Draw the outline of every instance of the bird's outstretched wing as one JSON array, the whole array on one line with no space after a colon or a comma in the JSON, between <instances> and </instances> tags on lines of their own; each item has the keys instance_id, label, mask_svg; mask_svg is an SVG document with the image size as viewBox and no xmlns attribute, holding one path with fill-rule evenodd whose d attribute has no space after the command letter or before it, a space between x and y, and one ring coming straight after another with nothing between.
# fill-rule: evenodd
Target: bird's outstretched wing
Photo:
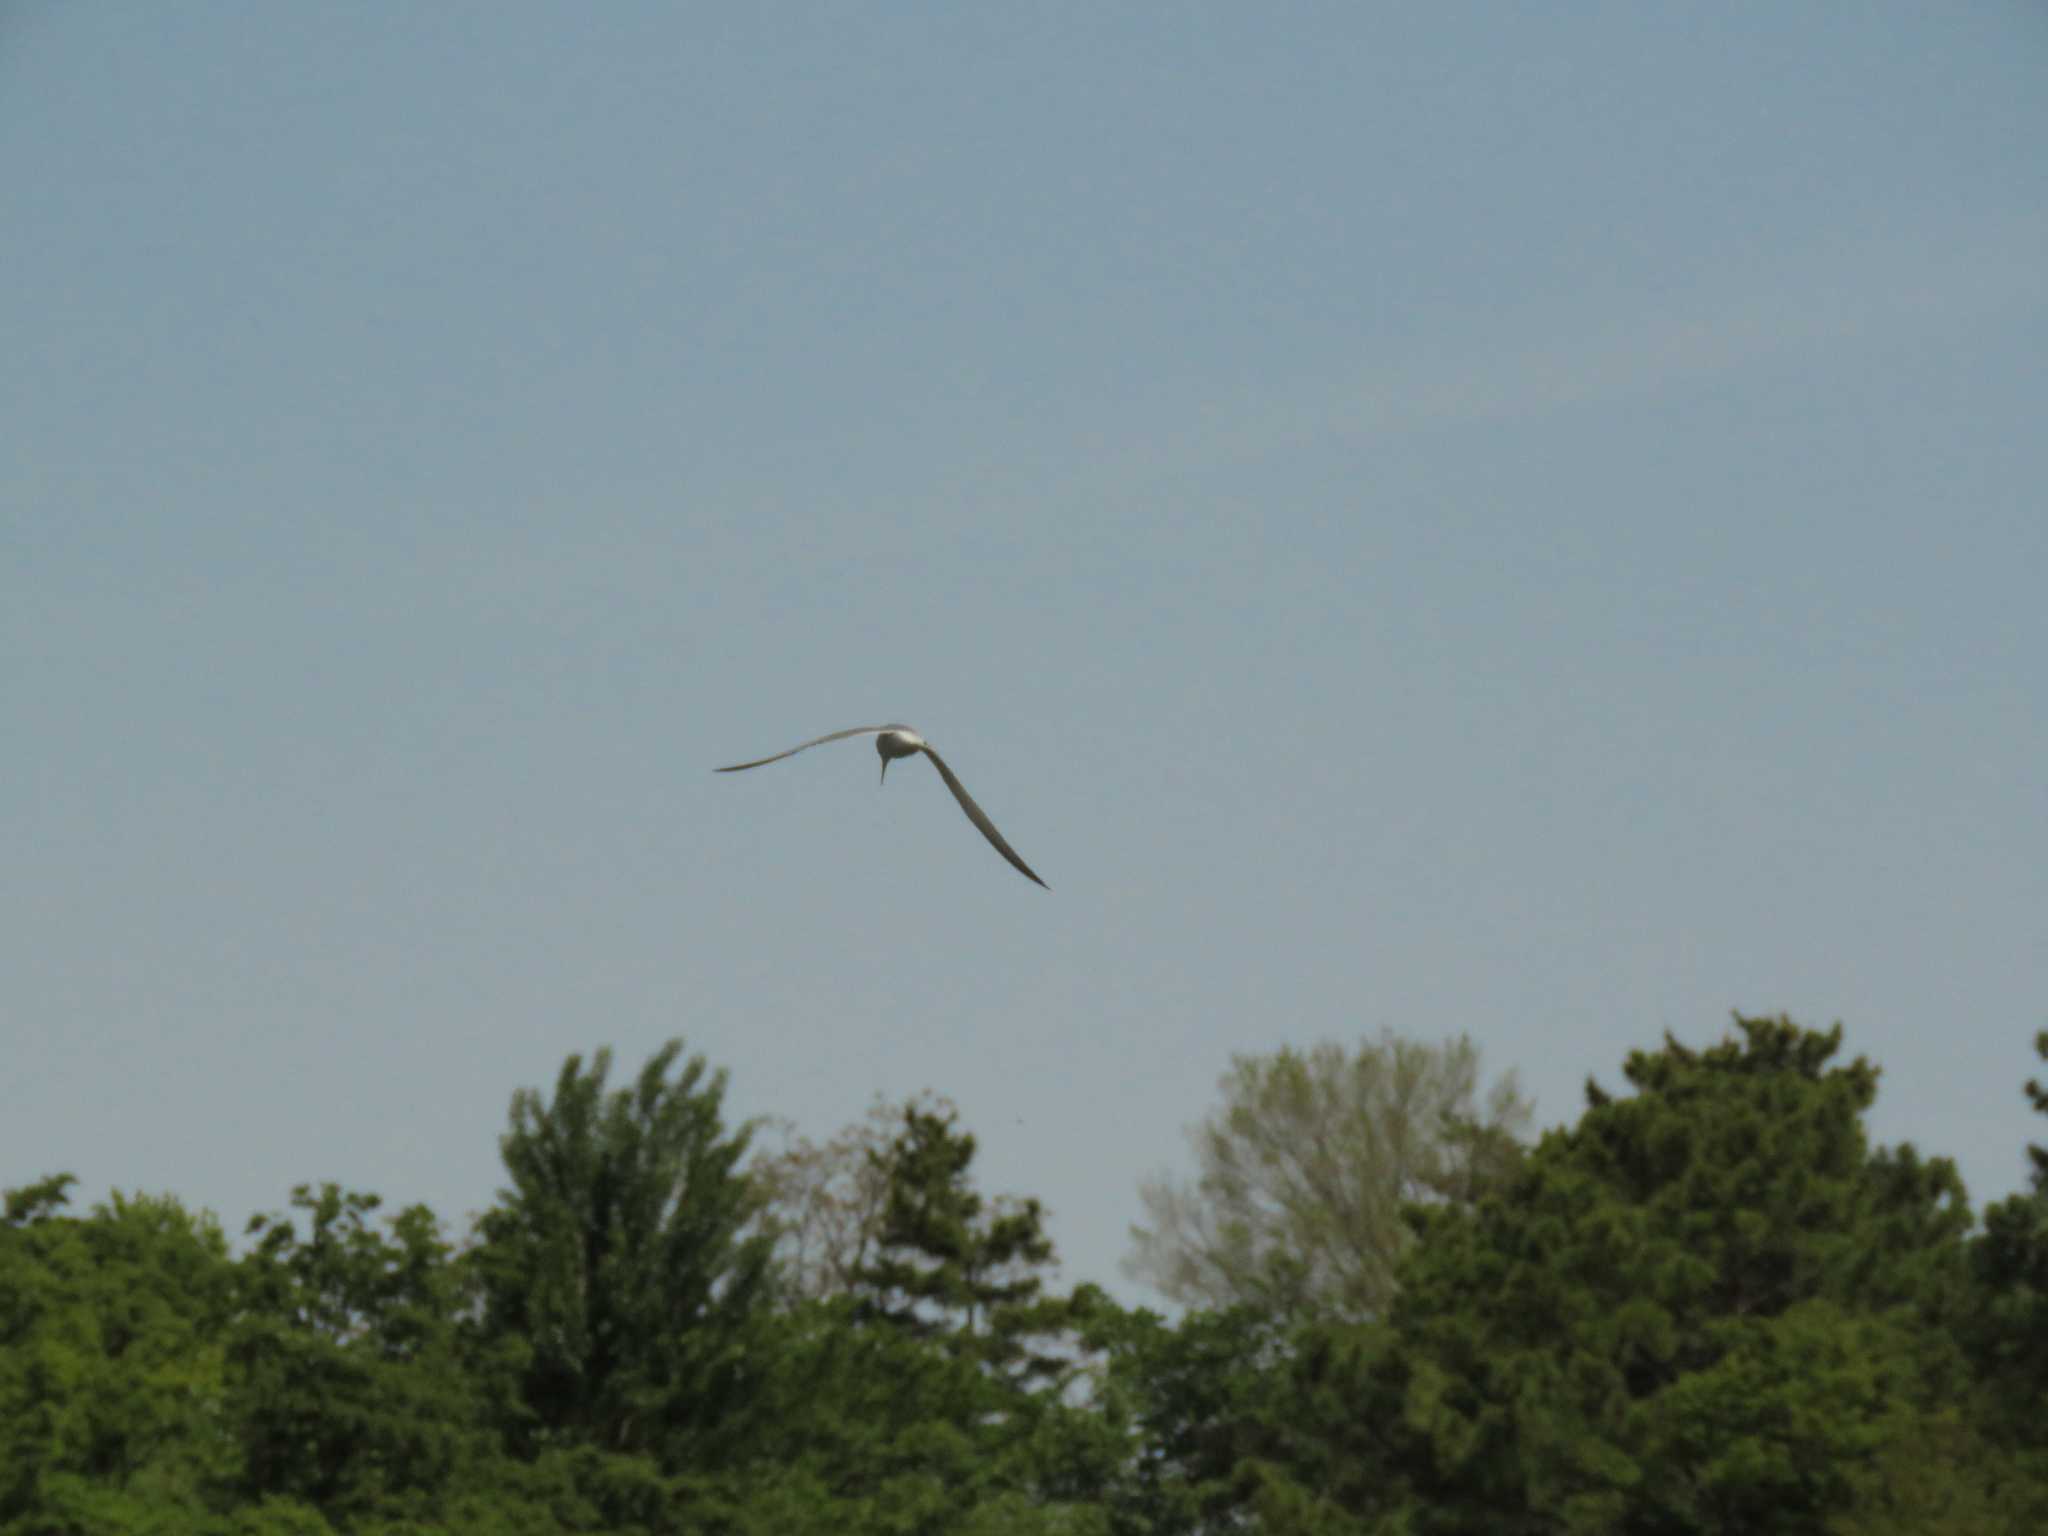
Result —
<instances>
[{"instance_id":1,"label":"bird's outstretched wing","mask_svg":"<svg viewBox=\"0 0 2048 1536\"><path fill-rule=\"evenodd\" d=\"M760 759L719 768L714 771L733 772L765 765L780 760L817 745L857 736L874 735L893 730L911 730L908 726L893 724L852 728L831 733L806 742L782 752Z\"/></svg>"},{"instance_id":2,"label":"bird's outstretched wing","mask_svg":"<svg viewBox=\"0 0 2048 1536\"><path fill-rule=\"evenodd\" d=\"M1007 842L936 751L927 744L921 749L931 761L971 822L978 828L991 844L1014 868L1043 888L1049 889Z\"/></svg>"}]
</instances>

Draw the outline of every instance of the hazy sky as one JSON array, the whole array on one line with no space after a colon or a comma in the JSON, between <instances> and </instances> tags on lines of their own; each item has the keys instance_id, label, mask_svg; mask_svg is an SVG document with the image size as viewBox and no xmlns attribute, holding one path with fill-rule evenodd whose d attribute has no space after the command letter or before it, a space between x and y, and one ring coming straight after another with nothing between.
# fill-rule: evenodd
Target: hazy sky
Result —
<instances>
[{"instance_id":1,"label":"hazy sky","mask_svg":"<svg viewBox=\"0 0 2048 1536\"><path fill-rule=\"evenodd\" d=\"M1958 1158L1978 1201L2015 1188L2038 1121L2019 1093L2048 1007L2048 13L2039 4L683 6L123 4L0 7L0 1061L0 1185L69 1169L83 1188L169 1190L238 1228L301 1181L337 1180L461 1220L492 1199L509 1095L603 1043L629 1072L671 1034L731 1072L730 1106L828 1136L880 1095L949 1094L983 1144L982 1187L1041 1196L1071 1274L1114 1287L1144 1175L1189 1166L1183 1128L1210 1108L1231 1054L1371 1034L1470 1035L1560 1123L1633 1047L1717 1039L1735 1008L1831 1023L1886 1069L1876 1134ZM1008 870L918 761L878 785L872 747L849 741L737 778L709 771L841 726L906 719L927 733L1052 891Z\"/></svg>"}]
</instances>

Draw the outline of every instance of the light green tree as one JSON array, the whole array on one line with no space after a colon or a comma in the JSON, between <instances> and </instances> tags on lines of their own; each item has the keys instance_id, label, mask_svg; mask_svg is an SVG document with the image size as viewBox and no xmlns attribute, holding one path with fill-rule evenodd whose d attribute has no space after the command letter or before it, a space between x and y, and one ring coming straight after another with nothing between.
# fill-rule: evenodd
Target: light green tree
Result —
<instances>
[{"instance_id":1,"label":"light green tree","mask_svg":"<svg viewBox=\"0 0 2048 1536\"><path fill-rule=\"evenodd\" d=\"M1224 1103L1190 1131L1199 1171L1192 1184L1163 1176L1144 1181L1140 1193L1148 1221L1131 1227L1134 1250L1126 1271L1186 1305L1243 1306L1283 1316L1363 1319L1383 1311L1393 1293L1396 1269L1412 1238L1402 1210L1412 1202L1469 1202L1513 1169L1532 1111L1510 1072L1482 1091L1478 1048L1465 1036L1433 1045L1386 1034L1348 1049L1336 1043L1236 1057L1219 1084Z\"/></svg>"}]
</instances>

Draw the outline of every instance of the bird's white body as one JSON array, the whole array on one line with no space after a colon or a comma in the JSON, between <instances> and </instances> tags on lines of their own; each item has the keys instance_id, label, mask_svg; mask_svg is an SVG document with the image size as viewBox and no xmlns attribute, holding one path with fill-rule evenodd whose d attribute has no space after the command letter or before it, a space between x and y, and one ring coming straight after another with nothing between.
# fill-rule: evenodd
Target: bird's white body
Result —
<instances>
[{"instance_id":1,"label":"bird's white body","mask_svg":"<svg viewBox=\"0 0 2048 1536\"><path fill-rule=\"evenodd\" d=\"M877 750L885 760L908 757L927 749L927 744L921 736L906 729L897 728L881 731L876 738Z\"/></svg>"}]
</instances>

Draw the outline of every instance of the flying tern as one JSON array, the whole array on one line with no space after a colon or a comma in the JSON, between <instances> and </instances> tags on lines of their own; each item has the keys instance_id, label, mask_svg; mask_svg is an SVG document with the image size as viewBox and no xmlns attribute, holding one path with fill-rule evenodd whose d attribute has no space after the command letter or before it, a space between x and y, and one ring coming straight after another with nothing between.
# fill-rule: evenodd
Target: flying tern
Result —
<instances>
[{"instance_id":1,"label":"flying tern","mask_svg":"<svg viewBox=\"0 0 2048 1536\"><path fill-rule=\"evenodd\" d=\"M938 753L913 728L899 723L842 730L824 735L769 757L719 768L716 772L727 773L759 767L786 758L816 745L858 736L873 736L881 762L881 782L885 782L890 761L923 753L932 763L970 821L981 831L992 846L1017 870L1042 888L1048 888L1007 842Z\"/></svg>"}]
</instances>

